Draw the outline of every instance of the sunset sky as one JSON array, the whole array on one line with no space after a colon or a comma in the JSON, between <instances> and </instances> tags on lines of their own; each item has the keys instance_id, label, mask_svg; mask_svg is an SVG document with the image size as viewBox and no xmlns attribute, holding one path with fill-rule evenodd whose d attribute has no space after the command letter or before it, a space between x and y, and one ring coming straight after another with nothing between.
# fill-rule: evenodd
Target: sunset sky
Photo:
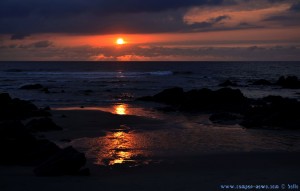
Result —
<instances>
[{"instance_id":1,"label":"sunset sky","mask_svg":"<svg viewBox=\"0 0 300 191\"><path fill-rule=\"evenodd\" d=\"M82 61L89 60L98 61L174 61L186 60L193 61L244 61L287 60L300 60L300 0L142 0L0 0L0 60L23 61L33 60L38 61L54 61L59 60ZM117 38L122 38L125 44L116 44Z\"/></svg>"}]
</instances>

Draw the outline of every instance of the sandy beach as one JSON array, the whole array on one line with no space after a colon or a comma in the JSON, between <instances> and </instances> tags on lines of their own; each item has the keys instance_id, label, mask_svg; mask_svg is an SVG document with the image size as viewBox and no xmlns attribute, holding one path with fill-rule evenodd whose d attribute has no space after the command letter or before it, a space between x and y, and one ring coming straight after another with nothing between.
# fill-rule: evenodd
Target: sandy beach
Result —
<instances>
[{"instance_id":1,"label":"sandy beach","mask_svg":"<svg viewBox=\"0 0 300 191\"><path fill-rule=\"evenodd\" d=\"M245 185L299 184L300 170L299 159L300 161L300 153L293 152L287 153L265 153L245 152L243 153L207 154L198 156L166 158L165 162L132 168L126 167L102 167L95 165L93 159L88 159L87 165L91 171L91 176L87 177L75 176L47 177L35 177L32 171L33 167L3 166L0 167L0 173L1 179L0 184L1 190L9 191L10 190L50 190L137 190L218 190L222 190L220 186L224 184L236 185L247 184ZM52 111L54 121L65 129L61 132L42 133L45 137L56 142L63 139L68 139L72 140L82 137L88 137L103 136L105 131L112 127L118 127L123 124L139 129L151 128L158 128L164 125L163 121L134 116L122 116L100 111L88 111L82 110L76 111Z\"/></svg>"}]
</instances>

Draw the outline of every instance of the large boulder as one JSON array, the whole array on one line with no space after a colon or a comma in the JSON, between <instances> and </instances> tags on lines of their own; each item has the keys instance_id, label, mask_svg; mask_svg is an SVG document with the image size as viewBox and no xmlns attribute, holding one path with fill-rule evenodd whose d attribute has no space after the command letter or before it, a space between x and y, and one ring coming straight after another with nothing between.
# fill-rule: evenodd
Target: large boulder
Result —
<instances>
[{"instance_id":1,"label":"large boulder","mask_svg":"<svg viewBox=\"0 0 300 191\"><path fill-rule=\"evenodd\" d=\"M40 84L26 84L28 85L24 85L20 87L20 89L31 90L35 90L42 89L45 87Z\"/></svg>"},{"instance_id":2,"label":"large boulder","mask_svg":"<svg viewBox=\"0 0 300 191\"><path fill-rule=\"evenodd\" d=\"M55 124L50 118L47 117L43 118L33 119L26 124L26 126L30 131L35 132L53 131L58 130L62 130L62 128Z\"/></svg>"},{"instance_id":3,"label":"large boulder","mask_svg":"<svg viewBox=\"0 0 300 191\"><path fill-rule=\"evenodd\" d=\"M34 104L29 101L22 100L17 98L12 99L9 95L9 94L4 93L0 93L0 121L3 120L22 120L30 117L39 116L50 116L50 113L45 110L37 108Z\"/></svg>"},{"instance_id":4,"label":"large boulder","mask_svg":"<svg viewBox=\"0 0 300 191\"><path fill-rule=\"evenodd\" d=\"M84 154L79 152L72 147L68 147L64 149L55 154L47 160L34 169L34 173L38 176L53 176L68 175L72 175L80 173L80 171L81 167L85 165L86 161Z\"/></svg>"},{"instance_id":5,"label":"large boulder","mask_svg":"<svg viewBox=\"0 0 300 191\"><path fill-rule=\"evenodd\" d=\"M163 103L175 105L181 104L184 98L184 92L182 88L178 87L176 87L172 88L166 89L159 93L153 96L148 96L139 98L136 100L145 101L151 101Z\"/></svg>"},{"instance_id":6,"label":"large boulder","mask_svg":"<svg viewBox=\"0 0 300 191\"><path fill-rule=\"evenodd\" d=\"M300 79L299 81L298 77L294 76L290 76L284 77L286 76L281 76L276 83L276 85L278 85L284 88L295 89L296 89L300 88Z\"/></svg>"},{"instance_id":7,"label":"large boulder","mask_svg":"<svg viewBox=\"0 0 300 191\"><path fill-rule=\"evenodd\" d=\"M300 129L300 102L294 99L283 98L279 96L268 96L262 100L262 104L255 105L246 112L244 119L241 125L247 128L257 128L280 129Z\"/></svg>"},{"instance_id":8,"label":"large boulder","mask_svg":"<svg viewBox=\"0 0 300 191\"><path fill-rule=\"evenodd\" d=\"M196 90L192 90L188 92L186 92L185 96L186 96L184 101L180 107L180 110L189 111L223 111L242 112L246 109L248 108L248 100L238 89L224 88L214 91L207 89L203 88L205 89Z\"/></svg>"},{"instance_id":9,"label":"large boulder","mask_svg":"<svg viewBox=\"0 0 300 191\"><path fill-rule=\"evenodd\" d=\"M4 121L0 122L0 148L1 152L0 163L3 164L19 164L26 163L27 161L27 154L32 152L36 144L36 138L29 133L24 126L20 121Z\"/></svg>"},{"instance_id":10,"label":"large boulder","mask_svg":"<svg viewBox=\"0 0 300 191\"><path fill-rule=\"evenodd\" d=\"M240 123L242 120L243 116L235 113L223 112L219 113L212 114L209 118L211 122L212 121L214 123L228 125L234 125Z\"/></svg>"},{"instance_id":11,"label":"large boulder","mask_svg":"<svg viewBox=\"0 0 300 191\"><path fill-rule=\"evenodd\" d=\"M24 126L20 121L2 121L0 124L0 148L1 152L0 163L3 164L31 165L35 165L46 159L61 149L53 143L47 140L37 140Z\"/></svg>"},{"instance_id":12,"label":"large boulder","mask_svg":"<svg viewBox=\"0 0 300 191\"><path fill-rule=\"evenodd\" d=\"M143 101L151 101L163 103L168 104L174 106L178 109L184 111L192 111L196 112L200 111L232 111L241 112L248 107L248 99L238 89L224 88L214 91L206 88L200 89L194 89L187 92L184 92L182 88L173 88L171 89L167 89L153 96L149 96L137 99Z\"/></svg>"}]
</instances>

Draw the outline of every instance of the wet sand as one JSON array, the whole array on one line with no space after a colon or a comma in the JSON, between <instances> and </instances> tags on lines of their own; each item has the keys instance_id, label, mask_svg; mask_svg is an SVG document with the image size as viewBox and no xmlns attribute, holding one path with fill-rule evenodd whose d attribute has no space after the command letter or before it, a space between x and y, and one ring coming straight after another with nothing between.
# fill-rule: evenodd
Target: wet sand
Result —
<instances>
[{"instance_id":1,"label":"wet sand","mask_svg":"<svg viewBox=\"0 0 300 191\"><path fill-rule=\"evenodd\" d=\"M93 164L93 161L89 160L87 165L91 170L91 177L85 177L68 176L56 177L35 177L32 171L32 167L20 167L0 166L0 186L1 190L28 190L33 191L37 190L41 191L64 190L87 190L91 191L108 190L116 191L123 190L136 190L140 191L145 190L159 190L163 191L168 190L198 190L221 190L219 185L226 184L276 184L280 185L285 184L300 184L300 153L255 153L250 152L248 153L234 153L202 155L190 157L173 157L167 160L171 162L150 165L134 168L102 168ZM57 141L64 139L74 139L82 137L94 137L103 135L103 132L114 127L118 128L125 124L129 127L142 130L149 129L161 128L166 125L163 121L134 116L124 116L98 111L52 111L54 121L59 125L63 127L64 131L53 132L44 134L47 138Z\"/></svg>"},{"instance_id":2,"label":"wet sand","mask_svg":"<svg viewBox=\"0 0 300 191\"><path fill-rule=\"evenodd\" d=\"M248 154L236 153L237 154L217 155L196 157L193 159L178 159L177 163L170 165L151 166L137 169L117 169L109 171L99 169L93 172L90 177L75 177L70 176L58 177L35 177L32 172L32 168L0 166L0 176L1 180L0 184L1 190L24 190L39 191L43 190L47 191L58 190L87 190L91 191L108 190L116 191L123 190L159 190L163 191L168 190L221 190L219 185L226 184L250 184L257 185L276 184L280 185L285 184L299 184L300 171L299 162L300 157L299 153L280 154L276 153L261 154L255 153Z\"/></svg>"}]
</instances>

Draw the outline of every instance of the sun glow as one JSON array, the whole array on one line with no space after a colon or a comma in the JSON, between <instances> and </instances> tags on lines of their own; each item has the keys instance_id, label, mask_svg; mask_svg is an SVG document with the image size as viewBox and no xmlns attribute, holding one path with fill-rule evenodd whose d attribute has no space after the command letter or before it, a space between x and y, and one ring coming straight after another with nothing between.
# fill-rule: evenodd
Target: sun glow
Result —
<instances>
[{"instance_id":1,"label":"sun glow","mask_svg":"<svg viewBox=\"0 0 300 191\"><path fill-rule=\"evenodd\" d=\"M121 45L125 44L125 42L123 38L119 38L116 40L116 44Z\"/></svg>"},{"instance_id":2,"label":"sun glow","mask_svg":"<svg viewBox=\"0 0 300 191\"><path fill-rule=\"evenodd\" d=\"M119 115L124 115L128 114L127 107L127 105L123 104L121 104L114 107L114 113L118 114Z\"/></svg>"}]
</instances>

